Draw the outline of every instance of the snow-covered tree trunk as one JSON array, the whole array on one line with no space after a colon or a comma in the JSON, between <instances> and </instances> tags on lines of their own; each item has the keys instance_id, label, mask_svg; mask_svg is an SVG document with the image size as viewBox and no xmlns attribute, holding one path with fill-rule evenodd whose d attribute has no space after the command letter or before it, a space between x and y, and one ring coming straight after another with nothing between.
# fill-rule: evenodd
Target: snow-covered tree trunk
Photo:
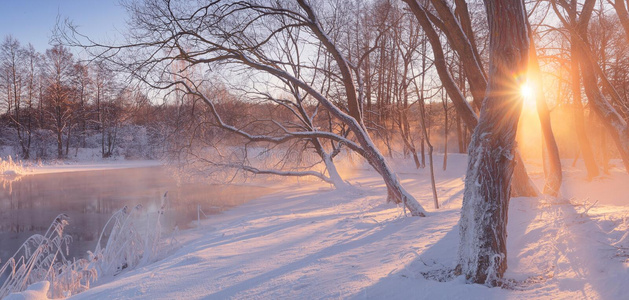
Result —
<instances>
[{"instance_id":1,"label":"snow-covered tree trunk","mask_svg":"<svg viewBox=\"0 0 629 300\"><path fill-rule=\"evenodd\" d=\"M326 167L329 179L332 181L333 185L337 188L343 187L347 185L338 172L336 166L333 161L332 157L328 154L326 153L323 157L323 161Z\"/></svg>"},{"instance_id":2,"label":"snow-covered tree trunk","mask_svg":"<svg viewBox=\"0 0 629 300\"><path fill-rule=\"evenodd\" d=\"M522 0L505 0L501 1L485 0L490 32L490 56L489 79L486 97L483 102L479 122L474 131L468 153L469 157L460 225L460 244L457 271L466 276L471 282L492 285L502 276L507 267L506 232L511 179L514 169L515 139L522 103L519 86L522 82L527 63L529 43L526 22L526 15Z\"/></svg>"}]
</instances>

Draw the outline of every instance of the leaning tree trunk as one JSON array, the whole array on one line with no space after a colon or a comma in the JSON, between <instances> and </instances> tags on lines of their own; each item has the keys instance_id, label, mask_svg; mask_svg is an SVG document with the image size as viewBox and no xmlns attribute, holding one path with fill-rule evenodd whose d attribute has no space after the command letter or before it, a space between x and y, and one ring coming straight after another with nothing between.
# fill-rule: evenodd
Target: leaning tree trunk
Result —
<instances>
[{"instance_id":1,"label":"leaning tree trunk","mask_svg":"<svg viewBox=\"0 0 629 300\"><path fill-rule=\"evenodd\" d=\"M626 172L629 173L629 125L604 98L597 86L593 68L590 62L583 60L580 64L586 94L591 105L590 106L593 111L597 114L610 133L617 147L618 151L625 166Z\"/></svg>"},{"instance_id":2,"label":"leaning tree trunk","mask_svg":"<svg viewBox=\"0 0 629 300\"><path fill-rule=\"evenodd\" d=\"M540 68L535 46L533 40L533 35L529 24L529 35L531 43L530 47L529 68L530 80L535 84L536 98L536 106L540 122L543 138L543 158L545 176L546 178L543 193L549 195L557 197L562 183L562 168L558 148L552 129L550 117L550 112L548 108L544 94Z\"/></svg>"},{"instance_id":3,"label":"leaning tree trunk","mask_svg":"<svg viewBox=\"0 0 629 300\"><path fill-rule=\"evenodd\" d=\"M349 113L349 117L344 114L340 110L324 97L311 87L298 80L286 75L279 76L291 81L302 88L319 101L319 103L338 118L343 121L354 134L359 144L363 149L363 156L370 164L382 177L387 187L388 193L410 210L412 216L426 216L426 212L421 205L401 184L396 174L394 173L384 157L373 143L364 123L357 92L349 63L340 51L329 38L320 26L312 7L303 0L296 0L300 7L306 12L309 22L306 24L313 32L333 57L338 66L347 99ZM276 75L282 71L264 66L258 66ZM250 67L252 62L248 60Z\"/></svg>"},{"instance_id":4,"label":"leaning tree trunk","mask_svg":"<svg viewBox=\"0 0 629 300\"><path fill-rule=\"evenodd\" d=\"M583 159L588 173L588 180L599 175L598 167L595 161L594 156L590 142L586 134L583 106L581 98L581 89L579 72L578 51L574 41L577 37L572 37L573 41L571 47L571 79L572 81L571 86L573 94L573 99L575 130L580 150L583 155Z\"/></svg>"},{"instance_id":5,"label":"leaning tree trunk","mask_svg":"<svg viewBox=\"0 0 629 300\"><path fill-rule=\"evenodd\" d=\"M519 88L527 63L529 43L526 22L526 14L521 0L485 0L490 33L490 62L487 94L482 106L478 125L474 131L468 153L469 157L460 225L460 244L457 271L466 276L471 282L495 285L502 276L507 267L506 232L511 179L515 165L514 160L516 144L515 139L522 103Z\"/></svg>"}]
</instances>

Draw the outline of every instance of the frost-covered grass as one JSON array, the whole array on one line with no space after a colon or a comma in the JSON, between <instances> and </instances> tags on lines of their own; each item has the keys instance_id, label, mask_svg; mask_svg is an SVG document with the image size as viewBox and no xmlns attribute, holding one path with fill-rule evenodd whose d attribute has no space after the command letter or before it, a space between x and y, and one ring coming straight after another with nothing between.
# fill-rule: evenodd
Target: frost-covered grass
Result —
<instances>
[{"instance_id":1,"label":"frost-covered grass","mask_svg":"<svg viewBox=\"0 0 629 300\"><path fill-rule=\"evenodd\" d=\"M9 156L5 159L0 158L0 175L10 176L14 176L26 174L27 173L27 169L20 160L14 162L13 157Z\"/></svg>"},{"instance_id":2,"label":"frost-covered grass","mask_svg":"<svg viewBox=\"0 0 629 300\"><path fill-rule=\"evenodd\" d=\"M165 254L174 245L171 239L168 243L162 239L162 227L161 220L166 210L164 200L162 200L162 204L159 210L155 213L146 215L146 218L142 218L142 206L140 205L130 209L126 206L122 209L113 214L102 230L94 252L88 252L89 256L88 260L92 262L95 268L100 276L115 275L126 269L132 269L140 265L144 265L154 261ZM146 227L143 227L139 224L142 219L146 219ZM107 241L103 241L105 236L108 236Z\"/></svg>"},{"instance_id":3,"label":"frost-covered grass","mask_svg":"<svg viewBox=\"0 0 629 300\"><path fill-rule=\"evenodd\" d=\"M64 233L64 229L69 223L66 215L60 214L54 220L44 235L37 234L28 238L13 256L0 269L0 277L7 277L0 289L0 298L15 292L20 292L24 290L30 285L44 280L50 283L48 294L52 297L62 297L88 289L91 282L95 281L97 273L85 259L71 260L66 257L72 238Z\"/></svg>"},{"instance_id":4,"label":"frost-covered grass","mask_svg":"<svg viewBox=\"0 0 629 300\"><path fill-rule=\"evenodd\" d=\"M166 210L165 201L162 197L162 204L160 209L153 213L144 212L140 205L130 209L126 206L112 215L102 230L100 237L94 251L88 251L88 258L71 259L67 257L72 239L69 235L64 234L64 230L69 224L68 216L61 214L57 216L45 234L41 235L37 234L28 238L14 255L0 267L0 278L7 278L0 287L0 299L10 294L23 292L31 285L42 282L46 282L47 296L51 298L67 297L88 290L92 284L100 277L105 277L118 274L126 270L153 262L169 251L173 246L172 240L166 241L162 236L162 227L161 220Z\"/></svg>"}]
</instances>

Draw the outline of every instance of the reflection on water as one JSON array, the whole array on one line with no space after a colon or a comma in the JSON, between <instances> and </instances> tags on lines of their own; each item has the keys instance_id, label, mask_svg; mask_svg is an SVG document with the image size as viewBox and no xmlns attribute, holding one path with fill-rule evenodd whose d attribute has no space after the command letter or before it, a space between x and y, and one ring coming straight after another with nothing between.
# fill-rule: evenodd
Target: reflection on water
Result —
<instances>
[{"instance_id":1,"label":"reflection on water","mask_svg":"<svg viewBox=\"0 0 629 300\"><path fill-rule=\"evenodd\" d=\"M206 214L215 213L226 208L241 204L249 200L271 192L270 188L251 186L192 184L183 184L179 187L166 169L159 167L145 168L48 174L27 176L4 182L0 192L0 266L10 257L28 237L34 234L43 234L48 228L55 217L60 213L66 213L70 218L70 224L64 231L73 237L69 257L84 257L87 250L93 250L101 230L112 214L127 204L130 208L140 203L146 212L155 212L161 206L162 196L167 191L166 212L163 224L167 232L178 226L180 230L186 228L197 216L198 204Z\"/></svg>"}]
</instances>

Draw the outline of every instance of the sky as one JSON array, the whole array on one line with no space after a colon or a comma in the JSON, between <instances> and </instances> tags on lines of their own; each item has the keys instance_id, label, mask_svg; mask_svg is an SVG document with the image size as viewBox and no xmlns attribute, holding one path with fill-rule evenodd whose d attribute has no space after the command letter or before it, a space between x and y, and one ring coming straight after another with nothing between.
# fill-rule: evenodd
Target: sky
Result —
<instances>
[{"instance_id":1,"label":"sky","mask_svg":"<svg viewBox=\"0 0 629 300\"><path fill-rule=\"evenodd\" d=\"M12 35L24 45L31 43L37 51L42 52L51 47L49 43L52 32L58 17L62 20L68 18L79 28L79 32L84 33L89 37L93 37L98 41L108 40L120 35L120 31L124 33L126 12L124 8L120 6L119 0L0 0L0 39L4 40L5 36Z\"/></svg>"}]
</instances>

